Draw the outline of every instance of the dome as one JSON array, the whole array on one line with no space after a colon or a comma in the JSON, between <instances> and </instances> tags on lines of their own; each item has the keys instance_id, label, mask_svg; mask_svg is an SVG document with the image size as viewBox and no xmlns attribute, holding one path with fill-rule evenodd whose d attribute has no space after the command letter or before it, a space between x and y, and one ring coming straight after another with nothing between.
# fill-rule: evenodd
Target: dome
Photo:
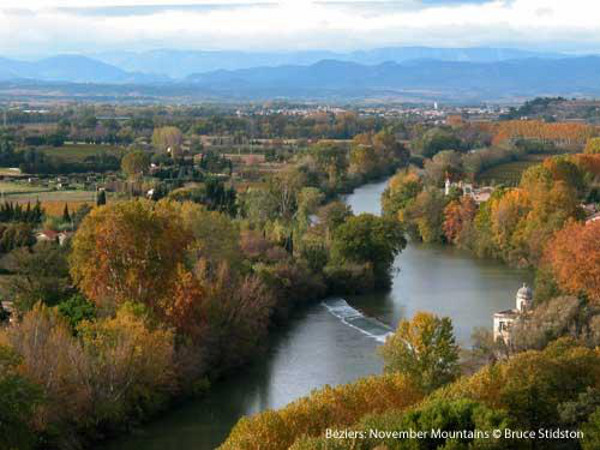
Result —
<instances>
[{"instance_id":1,"label":"dome","mask_svg":"<svg viewBox=\"0 0 600 450\"><path fill-rule=\"evenodd\" d=\"M525 282L522 287L519 289L517 293L517 297L520 298L524 300L531 300L533 297L533 292L531 288L530 288Z\"/></svg>"}]
</instances>

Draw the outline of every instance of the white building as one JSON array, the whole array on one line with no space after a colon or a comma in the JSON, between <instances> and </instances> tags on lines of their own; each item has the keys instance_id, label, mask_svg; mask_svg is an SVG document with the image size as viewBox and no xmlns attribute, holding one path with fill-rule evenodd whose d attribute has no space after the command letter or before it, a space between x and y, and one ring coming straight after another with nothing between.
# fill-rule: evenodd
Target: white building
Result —
<instances>
[{"instance_id":1,"label":"white building","mask_svg":"<svg viewBox=\"0 0 600 450\"><path fill-rule=\"evenodd\" d=\"M516 296L516 308L500 312L494 314L494 320L493 336L495 342L502 340L507 346L510 345L512 338L512 329L515 323L520 320L524 320L527 314L533 308L533 291L525 282L522 288L519 289Z\"/></svg>"}]
</instances>

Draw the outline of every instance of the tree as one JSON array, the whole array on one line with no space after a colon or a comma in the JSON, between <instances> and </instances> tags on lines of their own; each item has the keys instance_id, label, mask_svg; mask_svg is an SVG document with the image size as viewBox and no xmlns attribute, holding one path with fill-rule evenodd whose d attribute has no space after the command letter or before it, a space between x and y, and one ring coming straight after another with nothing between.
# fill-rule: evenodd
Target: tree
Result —
<instances>
[{"instance_id":1,"label":"tree","mask_svg":"<svg viewBox=\"0 0 600 450\"><path fill-rule=\"evenodd\" d=\"M399 324L395 333L387 339L381 350L384 361L384 368L386 372L397 372L407 374L425 390L430 392L455 379L459 373L458 361L459 357L459 348L455 341L452 323L448 317L440 318L430 313L418 312L411 321L402 320Z\"/></svg>"},{"instance_id":2,"label":"tree","mask_svg":"<svg viewBox=\"0 0 600 450\"><path fill-rule=\"evenodd\" d=\"M135 200L131 201L115 203L102 208L97 208L84 219L73 240L73 248L70 258L71 274L74 280L85 295L96 304L118 305L127 301L134 301L142 303L152 308L156 306L159 299L168 294L174 282L178 264L183 262L186 250L192 239L191 233L184 224L178 208L175 203L163 201L157 203L147 200Z\"/></svg>"},{"instance_id":3,"label":"tree","mask_svg":"<svg viewBox=\"0 0 600 450\"><path fill-rule=\"evenodd\" d=\"M392 177L389 182L387 187L382 196L382 208L385 215L397 215L398 212L406 208L417 196L423 189L423 183L418 174L412 171L402 170Z\"/></svg>"},{"instance_id":4,"label":"tree","mask_svg":"<svg viewBox=\"0 0 600 450\"><path fill-rule=\"evenodd\" d=\"M11 277L7 284L8 290L14 299L17 309L22 312L30 310L39 301L51 306L58 304L68 295L70 282L69 269L67 259L67 249L53 242L41 242L31 249L17 249L11 254L12 260L10 267L16 276Z\"/></svg>"},{"instance_id":5,"label":"tree","mask_svg":"<svg viewBox=\"0 0 600 450\"><path fill-rule=\"evenodd\" d=\"M441 185L446 178L448 177L453 180L461 179L463 173L462 160L461 156L457 151L451 150L444 150L434 155L433 158L425 161L425 169L427 177L434 185Z\"/></svg>"},{"instance_id":6,"label":"tree","mask_svg":"<svg viewBox=\"0 0 600 450\"><path fill-rule=\"evenodd\" d=\"M35 435L32 425L35 408L42 402L41 388L21 375L18 369L23 360L9 347L0 344L0 391L3 395L0 395L0 448L26 450L35 448Z\"/></svg>"},{"instance_id":7,"label":"tree","mask_svg":"<svg viewBox=\"0 0 600 450\"><path fill-rule=\"evenodd\" d=\"M24 247L32 247L36 242L32 227L28 224L24 223L15 223L13 224L9 224L3 231L0 240L0 251L7 253L17 248Z\"/></svg>"},{"instance_id":8,"label":"tree","mask_svg":"<svg viewBox=\"0 0 600 450\"><path fill-rule=\"evenodd\" d=\"M596 137L588 139L584 152L587 154L596 154L600 153L600 139L599 137Z\"/></svg>"},{"instance_id":9,"label":"tree","mask_svg":"<svg viewBox=\"0 0 600 450\"><path fill-rule=\"evenodd\" d=\"M473 199L469 196L463 196L458 201L454 201L447 205L444 211L444 222L443 227L445 236L447 241L456 245L463 247L468 246L470 240L474 237L472 232L473 222L477 212L477 205Z\"/></svg>"},{"instance_id":10,"label":"tree","mask_svg":"<svg viewBox=\"0 0 600 450\"><path fill-rule=\"evenodd\" d=\"M96 309L94 304L89 301L83 296L80 294L75 294L68 299L58 304L58 312L64 317L65 317L74 331L77 329L78 325L84 321L91 321L95 319L96 315Z\"/></svg>"},{"instance_id":11,"label":"tree","mask_svg":"<svg viewBox=\"0 0 600 450\"><path fill-rule=\"evenodd\" d=\"M546 257L561 290L575 294L585 293L595 304L600 304L600 248L597 244L600 238L600 222L596 221L588 224L579 223L572 221L557 233L547 246Z\"/></svg>"},{"instance_id":12,"label":"tree","mask_svg":"<svg viewBox=\"0 0 600 450\"><path fill-rule=\"evenodd\" d=\"M106 197L106 193L105 190L100 190L98 193L96 203L97 206L101 206L105 205L107 201Z\"/></svg>"},{"instance_id":13,"label":"tree","mask_svg":"<svg viewBox=\"0 0 600 450\"><path fill-rule=\"evenodd\" d=\"M589 417L589 420L581 426L581 430L584 435L582 442L582 446L583 450L593 450L599 448L600 444L600 407Z\"/></svg>"},{"instance_id":14,"label":"tree","mask_svg":"<svg viewBox=\"0 0 600 450\"><path fill-rule=\"evenodd\" d=\"M296 168L290 168L280 172L271 178L269 184L269 191L276 200L278 207L279 216L286 222L291 221L297 209L298 203L298 196L304 185L305 181L305 175Z\"/></svg>"},{"instance_id":15,"label":"tree","mask_svg":"<svg viewBox=\"0 0 600 450\"><path fill-rule=\"evenodd\" d=\"M181 132L177 127L171 126L165 126L167 127L156 128L153 133L152 142L155 147L164 152L168 152L172 157L178 156L181 150L181 146L183 141L183 136Z\"/></svg>"},{"instance_id":16,"label":"tree","mask_svg":"<svg viewBox=\"0 0 600 450\"><path fill-rule=\"evenodd\" d=\"M427 243L442 242L444 238L444 232L443 228L444 220L444 209L447 203L448 199L441 190L434 188L420 192L412 202L405 208L398 212L398 218L413 238L419 239Z\"/></svg>"},{"instance_id":17,"label":"tree","mask_svg":"<svg viewBox=\"0 0 600 450\"><path fill-rule=\"evenodd\" d=\"M71 217L69 212L68 203L65 203L65 206L63 212L62 219L64 223L68 223L71 222Z\"/></svg>"},{"instance_id":18,"label":"tree","mask_svg":"<svg viewBox=\"0 0 600 450\"><path fill-rule=\"evenodd\" d=\"M111 422L134 410L157 401L174 388L174 333L164 327L153 326L148 309L132 303L127 303L120 307L114 317L92 322L82 322L76 330L81 339L84 354L89 363L86 383L93 409L93 419L98 423Z\"/></svg>"},{"instance_id":19,"label":"tree","mask_svg":"<svg viewBox=\"0 0 600 450\"><path fill-rule=\"evenodd\" d=\"M131 178L139 177L143 175L150 165L150 156L145 152L141 150L135 150L130 152L124 156L121 162L121 166L123 173L127 176Z\"/></svg>"},{"instance_id":20,"label":"tree","mask_svg":"<svg viewBox=\"0 0 600 450\"><path fill-rule=\"evenodd\" d=\"M426 158L431 158L436 154L444 150L460 150L462 146L460 141L451 130L442 128L433 128L424 133L422 137L414 141L412 147L416 153Z\"/></svg>"},{"instance_id":21,"label":"tree","mask_svg":"<svg viewBox=\"0 0 600 450\"><path fill-rule=\"evenodd\" d=\"M187 202L182 205L181 214L184 226L189 229L193 237L190 248L195 260L205 260L213 267L225 262L237 270L242 262L242 258L240 246L240 232L236 223L228 215L215 211L209 211L202 206Z\"/></svg>"},{"instance_id":22,"label":"tree","mask_svg":"<svg viewBox=\"0 0 600 450\"><path fill-rule=\"evenodd\" d=\"M329 239L333 236L333 232L349 218L352 214L351 208L346 203L339 201L333 201L322 207L318 212L318 217L319 223L325 227L328 239Z\"/></svg>"},{"instance_id":23,"label":"tree","mask_svg":"<svg viewBox=\"0 0 600 450\"><path fill-rule=\"evenodd\" d=\"M349 217L345 223L339 226L335 231L332 246L333 259L342 264L349 263L369 264L373 269L377 283L381 286L388 286L390 271L396 256L405 248L406 244L403 227L393 218L382 218L367 214Z\"/></svg>"}]
</instances>

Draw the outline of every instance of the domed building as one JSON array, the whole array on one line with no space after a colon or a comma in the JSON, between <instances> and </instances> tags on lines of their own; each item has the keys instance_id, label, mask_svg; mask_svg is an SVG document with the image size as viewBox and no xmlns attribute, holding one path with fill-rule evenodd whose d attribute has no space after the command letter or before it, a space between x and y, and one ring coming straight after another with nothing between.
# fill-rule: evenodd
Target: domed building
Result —
<instances>
[{"instance_id":1,"label":"domed building","mask_svg":"<svg viewBox=\"0 0 600 450\"><path fill-rule=\"evenodd\" d=\"M512 339L512 335L511 331L515 322L519 320L523 320L528 313L532 310L533 304L533 291L525 282L522 287L518 290L516 297L516 308L500 312L494 314L493 336L495 342L502 340L508 347L510 344Z\"/></svg>"}]
</instances>

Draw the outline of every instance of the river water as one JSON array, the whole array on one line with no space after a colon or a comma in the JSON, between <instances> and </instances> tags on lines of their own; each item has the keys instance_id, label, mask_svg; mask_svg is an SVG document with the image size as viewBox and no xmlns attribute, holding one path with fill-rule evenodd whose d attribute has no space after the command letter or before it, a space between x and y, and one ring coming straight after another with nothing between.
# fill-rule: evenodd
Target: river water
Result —
<instances>
[{"instance_id":1,"label":"river water","mask_svg":"<svg viewBox=\"0 0 600 450\"><path fill-rule=\"evenodd\" d=\"M270 348L264 357L229 378L214 384L207 397L180 406L130 435L103 446L101 450L212 450L222 443L239 418L272 408L279 408L321 386L347 383L367 375L381 373L382 363L376 351L388 332L403 318L410 317L418 310L431 311L452 318L457 338L461 345L469 346L471 332L476 327L491 327L493 312L514 307L516 291L524 281L531 281L531 273L509 268L497 262L475 259L467 253L448 247L410 244L396 260L393 286L390 292L328 300L297 313L285 328L274 333L270 339ZM346 200L355 213L380 214L380 196L386 186L384 182L367 185L358 189Z\"/></svg>"}]
</instances>

